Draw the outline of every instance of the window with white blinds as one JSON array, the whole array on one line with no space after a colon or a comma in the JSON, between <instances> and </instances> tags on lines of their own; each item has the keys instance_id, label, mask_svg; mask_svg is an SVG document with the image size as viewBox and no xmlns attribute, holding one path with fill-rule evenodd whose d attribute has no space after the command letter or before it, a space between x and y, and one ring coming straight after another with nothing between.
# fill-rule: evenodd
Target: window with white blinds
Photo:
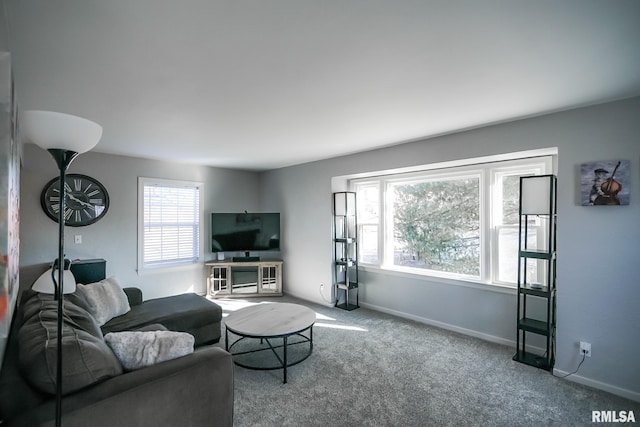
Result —
<instances>
[{"instance_id":1,"label":"window with white blinds","mask_svg":"<svg viewBox=\"0 0 640 427\"><path fill-rule=\"evenodd\" d=\"M200 256L200 233L201 215L200 204L202 183L143 178L139 178L139 256L139 268L148 269L198 263Z\"/></svg>"}]
</instances>

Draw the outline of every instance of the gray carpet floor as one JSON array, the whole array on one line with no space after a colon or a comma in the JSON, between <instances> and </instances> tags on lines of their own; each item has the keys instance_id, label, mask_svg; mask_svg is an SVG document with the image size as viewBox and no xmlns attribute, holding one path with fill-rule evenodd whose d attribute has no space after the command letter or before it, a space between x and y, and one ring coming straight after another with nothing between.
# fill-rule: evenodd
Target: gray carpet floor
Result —
<instances>
[{"instance_id":1,"label":"gray carpet floor","mask_svg":"<svg viewBox=\"0 0 640 427\"><path fill-rule=\"evenodd\" d=\"M590 426L592 410L632 411L640 419L640 404L608 393L555 377L548 372L512 361L514 349L363 308L349 312L319 305L286 296L281 298L217 300L226 314L240 307L259 302L291 302L308 306L318 314L313 331L313 352L309 358L288 369L288 384L282 384L282 370L260 371L235 366L235 426L572 426ZM304 345L293 346L291 357L304 350ZM263 351L255 357L274 357ZM221 345L224 349L224 324Z\"/></svg>"}]
</instances>

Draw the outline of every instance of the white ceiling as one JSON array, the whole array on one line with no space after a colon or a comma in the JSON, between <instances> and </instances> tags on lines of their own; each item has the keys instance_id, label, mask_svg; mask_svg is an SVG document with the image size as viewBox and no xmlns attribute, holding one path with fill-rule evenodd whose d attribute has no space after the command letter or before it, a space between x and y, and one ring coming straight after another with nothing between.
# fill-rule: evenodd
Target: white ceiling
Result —
<instances>
[{"instance_id":1,"label":"white ceiling","mask_svg":"<svg viewBox=\"0 0 640 427\"><path fill-rule=\"evenodd\" d=\"M20 109L46 109L84 116L101 124L105 133L94 151L252 170L272 169L476 127L640 94L640 0L242 0L5 0L9 17L10 41Z\"/></svg>"}]
</instances>

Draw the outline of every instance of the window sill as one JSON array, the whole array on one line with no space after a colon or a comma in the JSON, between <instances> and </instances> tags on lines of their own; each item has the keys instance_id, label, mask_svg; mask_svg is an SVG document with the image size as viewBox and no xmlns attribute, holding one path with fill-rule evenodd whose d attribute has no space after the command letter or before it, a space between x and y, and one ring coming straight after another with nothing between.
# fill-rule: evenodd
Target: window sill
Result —
<instances>
[{"instance_id":1,"label":"window sill","mask_svg":"<svg viewBox=\"0 0 640 427\"><path fill-rule=\"evenodd\" d=\"M148 268L139 268L137 271L138 276L141 276L157 274L163 274L175 272L194 270L201 270L205 267L203 262L196 262L198 263L186 264L182 264L162 266L162 265L156 267Z\"/></svg>"},{"instance_id":2,"label":"window sill","mask_svg":"<svg viewBox=\"0 0 640 427\"><path fill-rule=\"evenodd\" d=\"M419 274L402 271L383 268L379 267L359 264L359 267L362 271L391 276L408 278L427 282L466 287L488 291L515 295L517 291L516 286L512 286L481 281L472 279L460 278L454 278L442 277L424 274Z\"/></svg>"}]
</instances>

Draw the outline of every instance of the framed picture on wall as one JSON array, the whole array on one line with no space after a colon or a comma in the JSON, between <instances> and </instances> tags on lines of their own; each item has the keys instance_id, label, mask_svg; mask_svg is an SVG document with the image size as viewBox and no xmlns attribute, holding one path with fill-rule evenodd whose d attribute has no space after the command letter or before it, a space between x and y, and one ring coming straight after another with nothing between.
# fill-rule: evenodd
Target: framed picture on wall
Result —
<instances>
[{"instance_id":1,"label":"framed picture on wall","mask_svg":"<svg viewBox=\"0 0 640 427\"><path fill-rule=\"evenodd\" d=\"M630 197L630 160L613 160L609 161L599 161L581 164L581 204L584 206L628 205Z\"/></svg>"},{"instance_id":2,"label":"framed picture on wall","mask_svg":"<svg viewBox=\"0 0 640 427\"><path fill-rule=\"evenodd\" d=\"M11 60L9 52L0 52L0 363L3 357L2 351L9 332L13 310L18 293L19 255L19 190L20 154L16 106L13 81L11 71Z\"/></svg>"}]
</instances>

